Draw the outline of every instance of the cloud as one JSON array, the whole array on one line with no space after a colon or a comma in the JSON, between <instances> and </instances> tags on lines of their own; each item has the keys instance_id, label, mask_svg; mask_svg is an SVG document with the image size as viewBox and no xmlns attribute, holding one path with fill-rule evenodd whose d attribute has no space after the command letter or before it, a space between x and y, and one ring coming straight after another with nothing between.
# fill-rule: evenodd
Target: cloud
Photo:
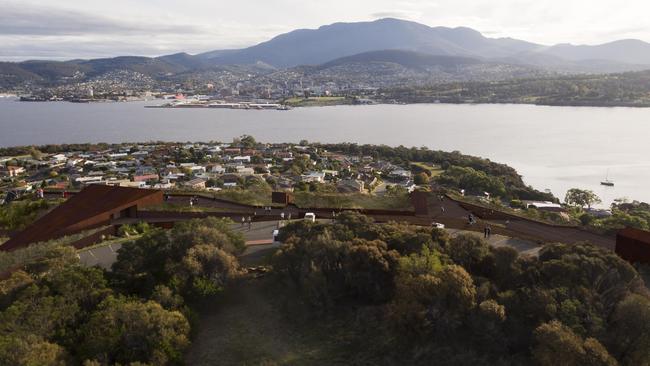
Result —
<instances>
[{"instance_id":1,"label":"cloud","mask_svg":"<svg viewBox=\"0 0 650 366\"><path fill-rule=\"evenodd\" d=\"M166 33L189 34L202 32L206 29L195 25L181 24L169 24L155 21L139 22L131 20L111 18L74 10L49 7L38 7L27 4L20 5L11 3L0 10L0 35L7 35L51 36L72 35L106 34L123 35L143 35L155 33Z\"/></svg>"},{"instance_id":2,"label":"cloud","mask_svg":"<svg viewBox=\"0 0 650 366\"><path fill-rule=\"evenodd\" d=\"M412 20L418 19L421 15L421 12L415 11L387 11L383 12L377 12L370 15L374 19L392 18Z\"/></svg>"}]
</instances>

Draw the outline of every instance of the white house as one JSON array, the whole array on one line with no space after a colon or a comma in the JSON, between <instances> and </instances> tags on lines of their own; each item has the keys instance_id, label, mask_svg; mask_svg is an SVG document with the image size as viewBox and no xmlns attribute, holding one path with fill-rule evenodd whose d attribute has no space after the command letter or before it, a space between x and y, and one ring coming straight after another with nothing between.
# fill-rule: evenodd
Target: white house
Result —
<instances>
[{"instance_id":1,"label":"white house","mask_svg":"<svg viewBox=\"0 0 650 366\"><path fill-rule=\"evenodd\" d=\"M310 172L310 173L303 175L301 175L301 180L304 182L314 182L321 183L323 182L325 177L325 173L321 172Z\"/></svg>"},{"instance_id":2,"label":"white house","mask_svg":"<svg viewBox=\"0 0 650 366\"><path fill-rule=\"evenodd\" d=\"M234 162L239 163L250 163L251 161L251 157L249 156L235 156L233 159Z\"/></svg>"}]
</instances>

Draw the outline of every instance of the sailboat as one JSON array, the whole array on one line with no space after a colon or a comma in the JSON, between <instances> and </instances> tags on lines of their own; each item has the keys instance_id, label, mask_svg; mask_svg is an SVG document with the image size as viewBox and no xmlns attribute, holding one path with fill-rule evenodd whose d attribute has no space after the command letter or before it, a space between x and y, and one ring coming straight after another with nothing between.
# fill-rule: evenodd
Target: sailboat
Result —
<instances>
[{"instance_id":1,"label":"sailboat","mask_svg":"<svg viewBox=\"0 0 650 366\"><path fill-rule=\"evenodd\" d=\"M601 181L601 185L613 187L611 186L614 186L614 182L611 180L609 180L609 169L607 172L606 179L603 181Z\"/></svg>"}]
</instances>

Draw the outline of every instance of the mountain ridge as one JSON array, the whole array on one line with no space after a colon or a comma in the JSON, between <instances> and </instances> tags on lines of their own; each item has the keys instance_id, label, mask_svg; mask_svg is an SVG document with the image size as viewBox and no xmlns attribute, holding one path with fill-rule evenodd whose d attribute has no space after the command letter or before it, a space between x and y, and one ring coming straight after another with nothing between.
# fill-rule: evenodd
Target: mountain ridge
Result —
<instances>
[{"instance_id":1,"label":"mountain ridge","mask_svg":"<svg viewBox=\"0 0 650 366\"><path fill-rule=\"evenodd\" d=\"M551 72L572 73L609 73L650 69L650 44L637 39L625 39L597 45L572 45L564 43L548 46L508 37L490 38L471 28L465 27L433 27L416 22L391 18L362 22L340 22L322 26L315 29L299 29L278 35L264 42L242 49L216 50L193 55L183 52L156 57L126 56L85 60L54 61L33 60L16 63L0 62L0 86L14 86L23 83L50 83L82 77L91 77L118 70L132 71L152 77L198 72L231 65L263 65L268 71L287 69L305 65L321 66L337 60L357 57L357 61L362 60L365 53L401 50L420 54L418 58L427 58L421 55L455 57L457 62L468 59L532 68L540 68Z\"/></svg>"}]
</instances>

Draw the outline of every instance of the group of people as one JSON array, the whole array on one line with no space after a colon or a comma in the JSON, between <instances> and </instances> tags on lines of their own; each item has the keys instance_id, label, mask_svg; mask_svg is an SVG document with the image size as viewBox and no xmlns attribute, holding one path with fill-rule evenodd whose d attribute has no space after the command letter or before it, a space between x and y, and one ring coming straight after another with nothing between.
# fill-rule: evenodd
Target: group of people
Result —
<instances>
[{"instance_id":1,"label":"group of people","mask_svg":"<svg viewBox=\"0 0 650 366\"><path fill-rule=\"evenodd\" d=\"M189 203L190 207L193 207L193 205L198 204L199 200L198 197L194 196L190 198Z\"/></svg>"},{"instance_id":2,"label":"group of people","mask_svg":"<svg viewBox=\"0 0 650 366\"><path fill-rule=\"evenodd\" d=\"M248 225L248 229L250 232L252 225L252 220L251 216L246 217L242 216L241 221L241 227L244 227L247 223Z\"/></svg>"},{"instance_id":3,"label":"group of people","mask_svg":"<svg viewBox=\"0 0 650 366\"><path fill-rule=\"evenodd\" d=\"M491 227L488 225L486 225L484 229L484 238L489 239L491 236Z\"/></svg>"}]
</instances>

